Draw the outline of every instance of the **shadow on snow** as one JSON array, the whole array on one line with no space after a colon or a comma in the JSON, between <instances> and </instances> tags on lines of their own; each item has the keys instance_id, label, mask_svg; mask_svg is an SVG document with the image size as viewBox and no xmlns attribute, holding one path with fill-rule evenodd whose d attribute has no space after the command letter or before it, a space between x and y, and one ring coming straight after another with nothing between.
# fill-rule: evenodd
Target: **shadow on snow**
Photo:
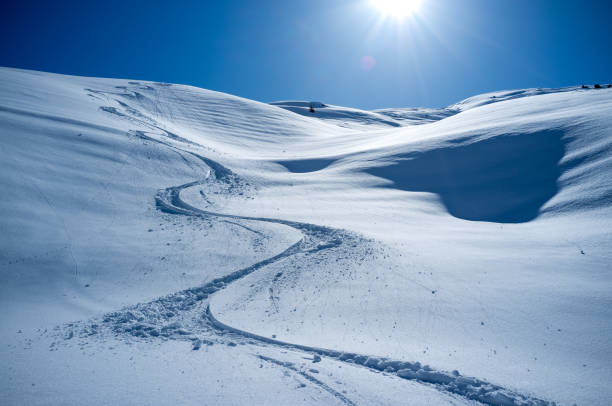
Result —
<instances>
[{"instance_id":1,"label":"shadow on snow","mask_svg":"<svg viewBox=\"0 0 612 406\"><path fill-rule=\"evenodd\" d=\"M538 216L543 205L558 192L558 180L562 171L559 162L565 153L565 144L562 131L543 131L534 133L510 134L468 144L453 146L422 152L413 152L395 156L390 165L370 168L365 172L392 181L387 187L408 191L437 193L451 215L465 220L505 223L519 223L531 221Z\"/></svg>"}]
</instances>

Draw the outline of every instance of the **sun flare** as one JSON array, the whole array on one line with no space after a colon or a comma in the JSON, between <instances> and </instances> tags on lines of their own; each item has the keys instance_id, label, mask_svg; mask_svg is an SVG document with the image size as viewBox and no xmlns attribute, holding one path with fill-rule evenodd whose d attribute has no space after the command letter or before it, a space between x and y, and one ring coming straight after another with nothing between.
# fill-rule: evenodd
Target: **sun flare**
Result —
<instances>
[{"instance_id":1,"label":"sun flare","mask_svg":"<svg viewBox=\"0 0 612 406\"><path fill-rule=\"evenodd\" d=\"M421 5L422 0L371 0L371 3L383 14L391 17L400 18L408 16L418 11Z\"/></svg>"}]
</instances>

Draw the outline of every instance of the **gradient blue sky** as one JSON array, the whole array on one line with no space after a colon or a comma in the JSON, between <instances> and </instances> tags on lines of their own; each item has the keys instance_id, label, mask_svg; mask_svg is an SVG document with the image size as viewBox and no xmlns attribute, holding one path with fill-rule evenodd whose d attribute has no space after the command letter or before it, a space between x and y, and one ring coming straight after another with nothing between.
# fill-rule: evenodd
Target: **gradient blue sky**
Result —
<instances>
[{"instance_id":1,"label":"gradient blue sky","mask_svg":"<svg viewBox=\"0 0 612 406\"><path fill-rule=\"evenodd\" d=\"M401 22L391 19L384 20L368 0L349 0L173 1L53 1L37 2L5 0L1 8L0 41L0 65L79 75L141 79L188 84L226 92L261 101L288 99L313 100L368 109L387 107L427 106L441 107L485 91L531 87L551 87L612 81L612 0L424 0L419 14Z\"/></svg>"}]
</instances>

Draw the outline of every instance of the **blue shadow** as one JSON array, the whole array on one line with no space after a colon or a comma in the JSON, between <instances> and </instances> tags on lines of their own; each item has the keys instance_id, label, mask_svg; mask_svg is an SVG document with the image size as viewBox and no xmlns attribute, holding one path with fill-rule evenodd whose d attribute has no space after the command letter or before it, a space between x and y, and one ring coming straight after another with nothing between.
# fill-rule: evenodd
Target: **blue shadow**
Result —
<instances>
[{"instance_id":1,"label":"blue shadow","mask_svg":"<svg viewBox=\"0 0 612 406\"><path fill-rule=\"evenodd\" d=\"M541 207L558 192L558 180L562 172L559 162L565 153L565 143L562 131L543 131L538 133L511 134L500 136L466 145L451 146L434 150L396 155L391 165L366 169L367 173L393 181L389 187L408 191L437 193L451 215L465 220L505 223L523 223L534 219L539 215Z\"/></svg>"},{"instance_id":2,"label":"blue shadow","mask_svg":"<svg viewBox=\"0 0 612 406\"><path fill-rule=\"evenodd\" d=\"M280 164L284 167L291 172L296 173L305 173L318 171L324 169L333 163L337 159L307 159L305 160L297 160L277 161L276 163Z\"/></svg>"}]
</instances>

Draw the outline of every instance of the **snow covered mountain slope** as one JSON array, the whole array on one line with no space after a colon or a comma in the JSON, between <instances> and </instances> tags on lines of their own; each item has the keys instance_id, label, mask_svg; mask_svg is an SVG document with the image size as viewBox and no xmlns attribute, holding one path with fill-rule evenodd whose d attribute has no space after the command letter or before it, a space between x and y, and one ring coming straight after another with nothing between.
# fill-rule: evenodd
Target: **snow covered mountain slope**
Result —
<instances>
[{"instance_id":1,"label":"snow covered mountain slope","mask_svg":"<svg viewBox=\"0 0 612 406\"><path fill-rule=\"evenodd\" d=\"M0 374L1 404L372 404L605 405L612 396L612 268L612 89L527 90L478 96L437 112L398 110L368 113L332 106L327 119L309 116L305 106L270 105L188 86L126 80L83 78L4 68L0 70L1 229L0 258L0 358L5 366Z\"/></svg>"},{"instance_id":2,"label":"snow covered mountain slope","mask_svg":"<svg viewBox=\"0 0 612 406\"><path fill-rule=\"evenodd\" d=\"M269 104L277 106L301 115L329 122L344 128L367 130L371 131L379 128L382 129L410 125L417 125L431 123L456 114L461 110L457 108L431 109L427 108L392 108L369 111L326 104L319 102L295 101L277 101Z\"/></svg>"},{"instance_id":3,"label":"snow covered mountain slope","mask_svg":"<svg viewBox=\"0 0 612 406\"><path fill-rule=\"evenodd\" d=\"M296 101L279 101L270 103L271 104L304 116L315 118L328 122L333 123L341 127L359 129L363 130L377 128L399 127L401 124L397 121L387 116L373 112L351 108L329 105L318 102Z\"/></svg>"},{"instance_id":4,"label":"snow covered mountain slope","mask_svg":"<svg viewBox=\"0 0 612 406\"><path fill-rule=\"evenodd\" d=\"M460 111L450 108L437 109L421 108L389 108L385 109L373 110L376 113L385 115L404 125L415 125L431 123L440 120L458 113Z\"/></svg>"}]
</instances>

